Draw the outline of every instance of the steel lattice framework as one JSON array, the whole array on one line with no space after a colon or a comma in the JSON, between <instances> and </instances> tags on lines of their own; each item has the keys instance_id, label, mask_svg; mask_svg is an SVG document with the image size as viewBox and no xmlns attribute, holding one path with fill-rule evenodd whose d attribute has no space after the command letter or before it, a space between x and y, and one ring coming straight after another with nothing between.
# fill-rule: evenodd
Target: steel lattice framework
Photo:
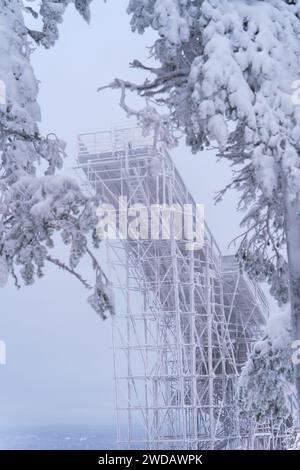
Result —
<instances>
[{"instance_id":1,"label":"steel lattice framework","mask_svg":"<svg viewBox=\"0 0 300 470\"><path fill-rule=\"evenodd\" d=\"M118 440L121 448L178 449L221 449L278 447L269 425L257 430L250 419L246 426L240 422L236 395L238 374L251 345L258 337L268 315L268 306L262 291L251 281L240 273L234 257L223 257L208 227L205 227L204 245L201 250L187 250L184 238L177 240L171 225L168 239L118 240L107 240L110 274L116 293L117 314L113 322L113 341L117 410ZM143 136L141 130L133 124L114 126L111 131L79 135L79 165L86 175L89 185L100 195L101 200L116 207L116 213L121 211L118 205L120 196L126 197L128 206L142 205L150 210L152 204L181 205L195 203L164 147L160 144L154 151L152 138Z\"/></svg>"}]
</instances>

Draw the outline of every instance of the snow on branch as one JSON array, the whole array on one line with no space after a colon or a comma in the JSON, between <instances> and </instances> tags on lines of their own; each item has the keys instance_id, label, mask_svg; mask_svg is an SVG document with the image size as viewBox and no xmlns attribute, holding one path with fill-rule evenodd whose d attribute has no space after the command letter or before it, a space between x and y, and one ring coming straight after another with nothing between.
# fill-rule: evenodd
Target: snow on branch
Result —
<instances>
[{"instance_id":1,"label":"snow on branch","mask_svg":"<svg viewBox=\"0 0 300 470\"><path fill-rule=\"evenodd\" d=\"M253 416L258 423L264 422L268 419L272 419L275 423L293 419L293 396L295 392L293 384L293 367L291 357L291 335L290 312L287 310L282 312L272 314L266 329L264 338L256 343L253 347L252 351L244 367L239 381L240 401L242 413L246 413L247 416Z\"/></svg>"},{"instance_id":2,"label":"snow on branch","mask_svg":"<svg viewBox=\"0 0 300 470\"><path fill-rule=\"evenodd\" d=\"M71 3L73 3L76 9L88 23L90 19L90 4L92 0L41 0L40 5L35 8L30 6L31 0L24 0L24 10L30 14L37 20L41 20L42 24L42 30L35 30L31 28L26 28L27 32L38 45L42 45L47 48L52 47L59 37L58 25L62 23L67 6ZM28 7L26 4L30 2Z\"/></svg>"},{"instance_id":3,"label":"snow on branch","mask_svg":"<svg viewBox=\"0 0 300 470\"><path fill-rule=\"evenodd\" d=\"M5 286L11 274L16 287L20 287L20 277L27 286L44 275L46 264L50 263L67 272L81 283L88 290L94 289L94 294L89 296L89 303L103 319L107 313L113 313L113 303L109 283L99 264L95 264L95 255L91 260L92 250L100 245L96 235L97 218L95 213L97 201L93 198L87 199L82 193L76 180L56 173L62 168L66 155L64 142L53 133L44 137L39 133L40 110L37 102L38 86L30 61L32 46L29 40L30 36L47 48L53 45L58 36L58 24L62 22L65 10L69 3L74 3L75 7L85 19L89 21L89 10L90 0L42 0L38 6L36 2L12 0L8 3L4 0L0 0L0 80L5 86L5 96L2 92L0 104L0 286ZM78 272L78 264L85 255L91 262L91 271L95 273L94 288ZM53 252L57 235L61 236L62 242L70 247L68 261L56 257ZM24 12L30 14L33 18L42 20L43 26L42 31L33 31L26 26Z\"/></svg>"}]
</instances>

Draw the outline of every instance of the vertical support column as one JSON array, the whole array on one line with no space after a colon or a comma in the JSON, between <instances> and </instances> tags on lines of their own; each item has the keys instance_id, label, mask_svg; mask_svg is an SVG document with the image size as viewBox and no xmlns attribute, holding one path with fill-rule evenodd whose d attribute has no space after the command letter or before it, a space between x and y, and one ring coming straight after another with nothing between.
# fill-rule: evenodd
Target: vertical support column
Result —
<instances>
[{"instance_id":1,"label":"vertical support column","mask_svg":"<svg viewBox=\"0 0 300 470\"><path fill-rule=\"evenodd\" d=\"M127 337L126 341L127 361L127 384L128 402L127 407L128 405L128 435L129 449L132 445L132 408L131 385L132 380L131 359L131 352L130 348L131 342L131 329L130 306L129 273L129 257L127 249L126 251L126 311L126 331Z\"/></svg>"},{"instance_id":2,"label":"vertical support column","mask_svg":"<svg viewBox=\"0 0 300 470\"><path fill-rule=\"evenodd\" d=\"M147 298L146 287L144 284L143 297L143 311L142 313L144 325L145 357L144 383L145 403L145 420L147 436L147 448L150 449L150 432L149 411L149 407L148 386L148 382L150 378L148 375L149 373L149 357L148 353L149 345L148 335L147 302Z\"/></svg>"},{"instance_id":3,"label":"vertical support column","mask_svg":"<svg viewBox=\"0 0 300 470\"><path fill-rule=\"evenodd\" d=\"M208 352L207 350L208 364L208 391L209 413L209 427L210 449L214 449L215 430L214 417L214 380L213 357L213 344L212 317L213 313L211 300L212 300L211 284L210 271L210 245L207 244L205 249L206 253L206 261L205 265L206 273L206 298L207 302L206 306L207 314L207 344Z\"/></svg>"},{"instance_id":4,"label":"vertical support column","mask_svg":"<svg viewBox=\"0 0 300 470\"><path fill-rule=\"evenodd\" d=\"M117 361L116 342L115 336L116 328L116 324L117 319L113 316L111 322L112 320L111 329L112 340L113 360L113 368L115 391L115 414L116 418L117 438L117 442L118 448L120 445L121 438L120 429L120 420L118 404L119 404L118 387ZM111 267L112 263L110 257L111 250L110 249L108 240L107 239L105 244L106 250L106 254L108 265L108 275L109 279L112 279L112 272Z\"/></svg>"},{"instance_id":5,"label":"vertical support column","mask_svg":"<svg viewBox=\"0 0 300 470\"><path fill-rule=\"evenodd\" d=\"M198 435L197 428L197 374L196 351L196 345L195 340L196 336L195 325L196 320L195 299L195 255L194 250L191 249L189 252L189 266L190 270L189 275L190 279L189 280L190 286L189 290L190 300L190 310L189 314L190 330L190 343L192 364L191 365L191 404L192 408L191 413L191 430L193 442L193 448L196 444Z\"/></svg>"},{"instance_id":6,"label":"vertical support column","mask_svg":"<svg viewBox=\"0 0 300 470\"><path fill-rule=\"evenodd\" d=\"M175 239L174 214L172 214L170 219L170 238L173 279L173 286L174 296L176 327L177 350L176 354L177 356L177 375L179 384L180 392L181 421L182 431L182 441L185 449L187 445L187 434L186 417L185 394L185 386L183 350L185 346L183 340L181 321L181 310L179 292L179 278L176 240ZM169 204L171 204L174 200L174 170L169 178Z\"/></svg>"}]
</instances>

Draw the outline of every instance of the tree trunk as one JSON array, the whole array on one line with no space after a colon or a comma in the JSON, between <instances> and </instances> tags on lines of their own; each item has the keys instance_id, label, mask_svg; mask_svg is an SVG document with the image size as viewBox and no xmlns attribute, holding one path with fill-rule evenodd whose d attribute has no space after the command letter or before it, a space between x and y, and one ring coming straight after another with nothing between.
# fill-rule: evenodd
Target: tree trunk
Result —
<instances>
[{"instance_id":1,"label":"tree trunk","mask_svg":"<svg viewBox=\"0 0 300 470\"><path fill-rule=\"evenodd\" d=\"M300 340L300 214L299 216L300 205L297 199L293 202L289 200L289 196L287 193L285 200L285 224L287 244L287 251L289 271L290 293L291 317L292 336L293 340ZM294 364L295 386L296 386L299 416L299 422L300 420L300 364Z\"/></svg>"}]
</instances>

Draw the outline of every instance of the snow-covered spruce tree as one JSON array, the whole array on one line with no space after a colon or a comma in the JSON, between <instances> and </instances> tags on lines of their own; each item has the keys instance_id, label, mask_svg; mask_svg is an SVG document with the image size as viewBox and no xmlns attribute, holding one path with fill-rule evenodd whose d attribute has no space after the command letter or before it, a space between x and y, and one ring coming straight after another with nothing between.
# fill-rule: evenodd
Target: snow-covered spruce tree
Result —
<instances>
[{"instance_id":1,"label":"snow-covered spruce tree","mask_svg":"<svg viewBox=\"0 0 300 470\"><path fill-rule=\"evenodd\" d=\"M128 12L131 16L131 29L142 34L147 28L151 28L159 34L152 48L152 56L158 63L157 67L147 66L136 60L131 65L144 70L148 75L144 83L136 84L117 79L110 86L122 89L122 104L127 89L134 91L168 109L168 114L162 120L161 129L183 130L188 144L195 153L212 144L217 144L220 156L227 158L231 163L233 170L232 180L219 195L220 200L227 189L234 188L240 192L239 209L247 211L241 225L246 228L241 237L238 254L241 265L256 280L269 282L272 293L280 304L291 301L293 338L300 339L300 152L299 144L300 132L300 107L296 106L291 98L294 81L299 79L300 21L300 1L278 0L129 0ZM300 411L300 366L295 366L295 376Z\"/></svg>"},{"instance_id":2,"label":"snow-covered spruce tree","mask_svg":"<svg viewBox=\"0 0 300 470\"><path fill-rule=\"evenodd\" d=\"M239 381L240 403L241 412L247 417L251 416L259 423L266 423L270 418L275 425L280 426L283 422L287 424L293 422L294 415L293 404L293 366L291 358L290 311L288 310L284 312L273 314L270 318L263 338L255 344L242 371Z\"/></svg>"},{"instance_id":3,"label":"snow-covered spruce tree","mask_svg":"<svg viewBox=\"0 0 300 470\"><path fill-rule=\"evenodd\" d=\"M89 300L94 309L103 317L107 311L113 311L107 281L89 245L89 239L97 247L95 201L87 199L82 193L77 181L54 173L62 167L64 154L64 143L54 136L42 137L39 132L40 111L37 102L38 85L30 62L30 57L33 41L46 47L53 45L58 36L57 26L62 20L64 11L70 0L42 0L35 11L36 3L23 0L0 0L0 83L2 91L0 106L0 283L4 285L9 275L13 276L16 285L19 286L19 276L28 286L38 277L42 277L45 263L51 263L75 276L87 289L93 289L76 270L79 261L85 255L90 257L96 276L94 291ZM53 239L56 233L60 234L64 243L70 245L69 264L57 258L51 252L54 245ZM89 0L75 0L75 6L86 20L89 16ZM30 29L25 25L24 14L30 13L42 26L40 31Z\"/></svg>"}]
</instances>

